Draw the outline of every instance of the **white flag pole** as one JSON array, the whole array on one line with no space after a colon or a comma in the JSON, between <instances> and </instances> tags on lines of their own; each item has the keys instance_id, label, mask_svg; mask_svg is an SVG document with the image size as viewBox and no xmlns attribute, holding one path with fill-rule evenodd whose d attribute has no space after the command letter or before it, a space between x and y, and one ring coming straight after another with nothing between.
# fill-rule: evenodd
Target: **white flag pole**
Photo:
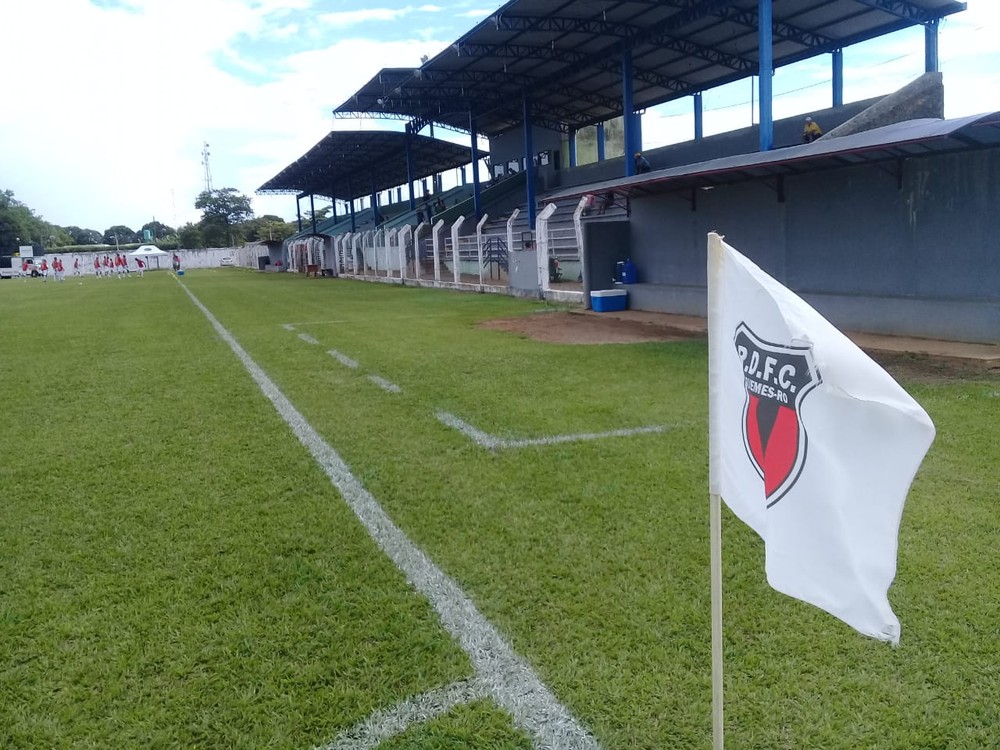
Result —
<instances>
[{"instance_id":1,"label":"white flag pole","mask_svg":"<svg viewBox=\"0 0 1000 750\"><path fill-rule=\"evenodd\" d=\"M712 704L713 750L723 750L724 742L723 703L723 652L722 629L722 579L721 570L722 564L721 543L721 497L717 494L710 494L711 578L712 679Z\"/></svg>"},{"instance_id":2,"label":"white flag pole","mask_svg":"<svg viewBox=\"0 0 1000 750\"><path fill-rule=\"evenodd\" d=\"M708 285L707 289L709 336L709 400L710 446L709 472L710 482L710 528L712 667L712 704L713 750L724 750L723 695L722 585L721 488L718 475L721 470L721 454L718 442L721 434L720 415L717 402L719 388L718 384L721 348L717 327L721 314L721 289L724 255L722 237L714 232L708 234Z\"/></svg>"}]
</instances>

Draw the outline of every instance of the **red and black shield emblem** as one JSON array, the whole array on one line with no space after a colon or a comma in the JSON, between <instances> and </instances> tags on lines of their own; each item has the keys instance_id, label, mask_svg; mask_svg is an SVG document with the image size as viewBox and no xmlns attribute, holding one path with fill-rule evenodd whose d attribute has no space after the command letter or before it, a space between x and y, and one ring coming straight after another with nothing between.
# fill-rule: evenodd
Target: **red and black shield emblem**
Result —
<instances>
[{"instance_id":1,"label":"red and black shield emblem","mask_svg":"<svg viewBox=\"0 0 1000 750\"><path fill-rule=\"evenodd\" d=\"M810 390L822 381L814 363L810 346L782 345L764 341L756 336L743 322L736 329L735 345L742 364L746 394L742 423L744 442L748 457L763 481L767 507L771 507L789 491L798 478L805 463L807 451L807 434L798 412L803 399Z\"/></svg>"}]
</instances>

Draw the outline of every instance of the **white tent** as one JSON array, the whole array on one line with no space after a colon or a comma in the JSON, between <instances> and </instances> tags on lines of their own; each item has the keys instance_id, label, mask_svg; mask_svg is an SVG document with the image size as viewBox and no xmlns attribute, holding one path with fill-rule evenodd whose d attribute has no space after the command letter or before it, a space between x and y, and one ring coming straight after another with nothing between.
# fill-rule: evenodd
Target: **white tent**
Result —
<instances>
[{"instance_id":1,"label":"white tent","mask_svg":"<svg viewBox=\"0 0 1000 750\"><path fill-rule=\"evenodd\" d=\"M130 257L144 257L142 258L156 257L157 261L156 268L159 268L159 257L168 255L168 253L153 245L141 245L135 250L127 254Z\"/></svg>"},{"instance_id":2,"label":"white tent","mask_svg":"<svg viewBox=\"0 0 1000 750\"><path fill-rule=\"evenodd\" d=\"M168 253L153 245L141 245L135 250L127 254L132 257L161 256L167 255Z\"/></svg>"}]
</instances>

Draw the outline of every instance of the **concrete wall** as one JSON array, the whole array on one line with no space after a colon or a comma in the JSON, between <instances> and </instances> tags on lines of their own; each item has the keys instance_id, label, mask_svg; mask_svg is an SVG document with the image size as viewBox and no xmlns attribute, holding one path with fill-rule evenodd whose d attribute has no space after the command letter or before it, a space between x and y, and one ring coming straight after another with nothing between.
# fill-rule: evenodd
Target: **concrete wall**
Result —
<instances>
[{"instance_id":1,"label":"concrete wall","mask_svg":"<svg viewBox=\"0 0 1000 750\"><path fill-rule=\"evenodd\" d=\"M661 169L739 154L752 153L759 150L759 127L755 126L644 151L654 170ZM618 178L626 175L623 156L558 172L550 188L555 189ZM881 99L877 98L851 103L838 108L831 108L810 113L825 131L846 122ZM776 148L800 144L804 117L803 115L774 121L774 142Z\"/></svg>"},{"instance_id":2,"label":"concrete wall","mask_svg":"<svg viewBox=\"0 0 1000 750\"><path fill-rule=\"evenodd\" d=\"M585 305L589 308L589 291L614 288L614 276L616 264L629 258L630 244L630 223L623 221L594 222L584 223L584 242L586 249L583 272L585 281Z\"/></svg>"},{"instance_id":3,"label":"concrete wall","mask_svg":"<svg viewBox=\"0 0 1000 750\"><path fill-rule=\"evenodd\" d=\"M897 187L896 163L853 167L786 178L782 203L773 183L753 182L706 190L689 191L633 199L629 241L631 257L638 267L640 285L629 291L632 308L705 315L706 234L713 229L776 278L805 297L841 328L973 341L1000 341L1000 200L1000 148L905 160L902 165L902 188Z\"/></svg>"}]
</instances>

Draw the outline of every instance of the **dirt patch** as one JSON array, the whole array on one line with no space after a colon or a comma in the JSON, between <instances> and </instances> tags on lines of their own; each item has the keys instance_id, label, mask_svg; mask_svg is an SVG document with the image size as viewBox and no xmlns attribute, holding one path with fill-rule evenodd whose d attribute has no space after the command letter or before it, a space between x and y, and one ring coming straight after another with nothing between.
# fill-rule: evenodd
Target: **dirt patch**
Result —
<instances>
[{"instance_id":1,"label":"dirt patch","mask_svg":"<svg viewBox=\"0 0 1000 750\"><path fill-rule=\"evenodd\" d=\"M577 312L550 312L484 321L480 328L505 331L543 342L561 344L615 344L705 339L704 322L677 316L638 313L630 311L626 313L608 315ZM977 380L996 381L1000 374L995 361L913 352L887 351L865 342L861 345L868 354L897 379L913 382L934 383L959 380Z\"/></svg>"},{"instance_id":2,"label":"dirt patch","mask_svg":"<svg viewBox=\"0 0 1000 750\"><path fill-rule=\"evenodd\" d=\"M525 316L484 321L480 328L505 331L548 343L571 344L613 344L684 340L703 337L702 333L687 331L653 322L566 312L549 312Z\"/></svg>"},{"instance_id":3,"label":"dirt patch","mask_svg":"<svg viewBox=\"0 0 1000 750\"><path fill-rule=\"evenodd\" d=\"M933 384L955 381L997 381L1000 377L1000 370L987 363L979 361L919 353L904 353L877 351L866 351L869 355L897 380Z\"/></svg>"}]
</instances>

